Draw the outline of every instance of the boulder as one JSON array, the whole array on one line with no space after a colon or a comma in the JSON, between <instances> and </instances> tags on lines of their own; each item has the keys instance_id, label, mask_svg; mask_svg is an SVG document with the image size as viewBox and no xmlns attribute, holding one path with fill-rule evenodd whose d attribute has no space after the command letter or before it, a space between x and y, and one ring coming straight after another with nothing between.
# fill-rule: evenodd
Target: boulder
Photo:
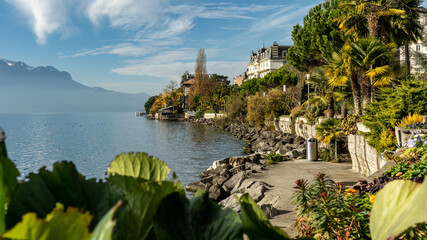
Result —
<instances>
[{"instance_id":1,"label":"boulder","mask_svg":"<svg viewBox=\"0 0 427 240\"><path fill-rule=\"evenodd\" d=\"M280 199L280 197L276 195L272 194L266 194L264 198L260 201L257 203L260 207L266 214L268 218L271 218L277 215L278 214L278 210L275 208L277 205Z\"/></svg>"},{"instance_id":2,"label":"boulder","mask_svg":"<svg viewBox=\"0 0 427 240\"><path fill-rule=\"evenodd\" d=\"M238 202L235 197L236 195L239 199L243 194L237 193L238 194L231 195L225 199L219 202L219 205L223 207L224 208L228 208L234 211L239 212L240 212L241 208L239 203Z\"/></svg>"},{"instance_id":3,"label":"boulder","mask_svg":"<svg viewBox=\"0 0 427 240\"><path fill-rule=\"evenodd\" d=\"M215 176L212 180L212 185L218 185L223 186L221 185L225 184L223 183L229 179L223 176Z\"/></svg>"},{"instance_id":4,"label":"boulder","mask_svg":"<svg viewBox=\"0 0 427 240\"><path fill-rule=\"evenodd\" d=\"M219 185L217 184L213 184L209 189L209 198L216 202L218 202L226 198L226 193L223 188Z\"/></svg>"},{"instance_id":5,"label":"boulder","mask_svg":"<svg viewBox=\"0 0 427 240\"><path fill-rule=\"evenodd\" d=\"M302 148L297 148L296 150L299 154L301 156L306 156L306 148L304 147Z\"/></svg>"},{"instance_id":6,"label":"boulder","mask_svg":"<svg viewBox=\"0 0 427 240\"><path fill-rule=\"evenodd\" d=\"M290 157L288 158L293 159L299 157L300 155L297 150L293 149L295 150L290 151L285 154L285 156Z\"/></svg>"},{"instance_id":7,"label":"boulder","mask_svg":"<svg viewBox=\"0 0 427 240\"><path fill-rule=\"evenodd\" d=\"M220 166L224 164L228 164L229 162L229 158L223 158L225 159L218 160L213 162L212 165L213 170L214 170Z\"/></svg>"},{"instance_id":8,"label":"boulder","mask_svg":"<svg viewBox=\"0 0 427 240\"><path fill-rule=\"evenodd\" d=\"M245 164L240 164L242 165L239 165L229 170L230 173L234 175L245 170Z\"/></svg>"},{"instance_id":9,"label":"boulder","mask_svg":"<svg viewBox=\"0 0 427 240\"><path fill-rule=\"evenodd\" d=\"M190 192L195 192L199 190L204 190L208 189L206 184L203 183L199 181L197 182L191 183L186 186L186 190Z\"/></svg>"},{"instance_id":10,"label":"boulder","mask_svg":"<svg viewBox=\"0 0 427 240\"><path fill-rule=\"evenodd\" d=\"M228 180L223 184L223 187L225 191L229 192L236 186L240 186L243 181L248 178L248 175L244 172L240 172L234 175Z\"/></svg>"}]
</instances>

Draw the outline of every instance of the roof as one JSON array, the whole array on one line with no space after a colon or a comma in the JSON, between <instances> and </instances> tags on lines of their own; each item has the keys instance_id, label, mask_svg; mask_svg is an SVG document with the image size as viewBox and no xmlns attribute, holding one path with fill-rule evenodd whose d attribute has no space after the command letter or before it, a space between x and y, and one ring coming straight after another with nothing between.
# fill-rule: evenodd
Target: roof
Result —
<instances>
[{"instance_id":1,"label":"roof","mask_svg":"<svg viewBox=\"0 0 427 240\"><path fill-rule=\"evenodd\" d=\"M183 85L190 85L194 84L195 80L196 79L192 78L188 80L183 83Z\"/></svg>"}]
</instances>

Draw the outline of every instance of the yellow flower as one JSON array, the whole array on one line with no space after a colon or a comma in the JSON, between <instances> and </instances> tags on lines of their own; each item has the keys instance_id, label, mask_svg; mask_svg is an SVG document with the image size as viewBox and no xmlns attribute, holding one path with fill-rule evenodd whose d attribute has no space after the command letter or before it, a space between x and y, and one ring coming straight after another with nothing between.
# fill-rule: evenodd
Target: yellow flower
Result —
<instances>
[{"instance_id":1,"label":"yellow flower","mask_svg":"<svg viewBox=\"0 0 427 240\"><path fill-rule=\"evenodd\" d=\"M346 189L345 191L347 197L348 196L354 195L358 193L358 190L351 188L350 189Z\"/></svg>"},{"instance_id":2,"label":"yellow flower","mask_svg":"<svg viewBox=\"0 0 427 240\"><path fill-rule=\"evenodd\" d=\"M373 204L375 199L375 195L370 195L369 199L371 204Z\"/></svg>"}]
</instances>

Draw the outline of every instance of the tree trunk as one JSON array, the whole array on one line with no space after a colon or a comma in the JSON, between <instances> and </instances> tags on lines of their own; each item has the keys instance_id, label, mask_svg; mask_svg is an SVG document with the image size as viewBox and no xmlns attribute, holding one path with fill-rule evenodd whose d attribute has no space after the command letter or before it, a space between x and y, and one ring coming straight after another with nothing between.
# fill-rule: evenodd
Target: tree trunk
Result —
<instances>
[{"instance_id":1,"label":"tree trunk","mask_svg":"<svg viewBox=\"0 0 427 240\"><path fill-rule=\"evenodd\" d=\"M334 118L334 99L331 95L331 97L329 97L328 102L327 118Z\"/></svg>"},{"instance_id":2,"label":"tree trunk","mask_svg":"<svg viewBox=\"0 0 427 240\"><path fill-rule=\"evenodd\" d=\"M347 108L346 103L343 99L341 102L341 117L344 118L347 116Z\"/></svg>"},{"instance_id":3,"label":"tree trunk","mask_svg":"<svg viewBox=\"0 0 427 240\"><path fill-rule=\"evenodd\" d=\"M407 44L405 44L405 58L406 70L406 74L408 74L409 76L410 72L410 60L409 45Z\"/></svg>"},{"instance_id":4,"label":"tree trunk","mask_svg":"<svg viewBox=\"0 0 427 240\"><path fill-rule=\"evenodd\" d=\"M361 114L361 95L360 84L359 84L357 76L353 74L353 75L350 76L350 79L352 90L354 105L354 114L358 116L362 115Z\"/></svg>"}]
</instances>

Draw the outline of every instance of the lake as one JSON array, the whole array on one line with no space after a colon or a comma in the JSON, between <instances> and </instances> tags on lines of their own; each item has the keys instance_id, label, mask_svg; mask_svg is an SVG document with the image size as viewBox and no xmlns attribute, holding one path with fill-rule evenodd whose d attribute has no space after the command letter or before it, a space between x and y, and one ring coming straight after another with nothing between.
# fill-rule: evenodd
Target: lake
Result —
<instances>
[{"instance_id":1,"label":"lake","mask_svg":"<svg viewBox=\"0 0 427 240\"><path fill-rule=\"evenodd\" d=\"M199 175L215 161L226 157L242 155L242 149L245 143L223 130L195 123L148 120L144 117L135 117L133 113L65 113L63 114L0 114L0 127L6 131L6 144L10 158L15 162L22 177L46 165L51 170L54 162L65 160L73 161L80 172L88 178L104 178L108 166L115 156L124 152L145 152L166 162L184 185L199 180Z\"/></svg>"}]
</instances>

